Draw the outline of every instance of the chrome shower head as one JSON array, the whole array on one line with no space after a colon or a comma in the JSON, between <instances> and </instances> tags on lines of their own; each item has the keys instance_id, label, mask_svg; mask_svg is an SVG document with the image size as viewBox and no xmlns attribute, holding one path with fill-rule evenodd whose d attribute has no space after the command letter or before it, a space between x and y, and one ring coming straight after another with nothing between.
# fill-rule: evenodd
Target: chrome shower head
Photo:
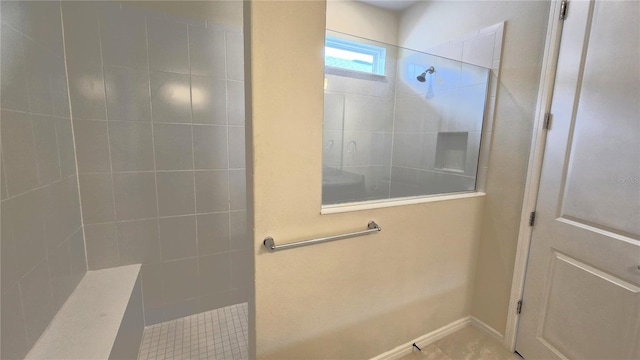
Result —
<instances>
[{"instance_id":1,"label":"chrome shower head","mask_svg":"<svg viewBox=\"0 0 640 360\"><path fill-rule=\"evenodd\" d=\"M418 77L417 75L417 80L420 82L425 82L426 80L426 75L428 74L432 74L435 72L435 68L432 66L426 70L421 74Z\"/></svg>"}]
</instances>

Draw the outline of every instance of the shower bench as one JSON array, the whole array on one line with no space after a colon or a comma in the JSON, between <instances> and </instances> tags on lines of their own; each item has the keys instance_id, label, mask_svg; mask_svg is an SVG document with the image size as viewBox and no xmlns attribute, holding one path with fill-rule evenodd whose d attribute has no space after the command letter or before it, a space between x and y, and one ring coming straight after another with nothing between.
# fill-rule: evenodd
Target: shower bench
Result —
<instances>
[{"instance_id":1,"label":"shower bench","mask_svg":"<svg viewBox=\"0 0 640 360\"><path fill-rule=\"evenodd\" d=\"M140 274L140 265L129 265L119 267L87 272L81 281L28 354L26 359L136 359L144 328Z\"/></svg>"}]
</instances>

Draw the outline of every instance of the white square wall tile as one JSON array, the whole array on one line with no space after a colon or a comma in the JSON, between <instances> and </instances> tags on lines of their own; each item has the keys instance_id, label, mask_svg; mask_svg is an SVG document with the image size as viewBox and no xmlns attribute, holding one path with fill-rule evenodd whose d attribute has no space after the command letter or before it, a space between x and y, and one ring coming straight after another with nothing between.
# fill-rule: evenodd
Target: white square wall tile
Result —
<instances>
[{"instance_id":1,"label":"white square wall tile","mask_svg":"<svg viewBox=\"0 0 640 360\"><path fill-rule=\"evenodd\" d=\"M350 95L346 95L344 106L344 129L356 131L392 131L393 127L393 119L394 99L369 96Z\"/></svg>"},{"instance_id":2,"label":"white square wall tile","mask_svg":"<svg viewBox=\"0 0 640 360\"><path fill-rule=\"evenodd\" d=\"M480 37L465 41L462 54L462 61L468 63L488 68L492 67L495 42L495 33L485 35Z\"/></svg>"},{"instance_id":3,"label":"white square wall tile","mask_svg":"<svg viewBox=\"0 0 640 360\"><path fill-rule=\"evenodd\" d=\"M106 99L102 66L98 63L93 63L68 59L67 65L71 106L73 110L74 120L79 119L106 119Z\"/></svg>"},{"instance_id":4,"label":"white square wall tile","mask_svg":"<svg viewBox=\"0 0 640 360\"><path fill-rule=\"evenodd\" d=\"M224 78L226 75L226 68L225 63L226 51L224 31L213 28L205 28L197 26L189 26L189 50L191 65L191 75L209 76L217 78Z\"/></svg>"},{"instance_id":5,"label":"white square wall tile","mask_svg":"<svg viewBox=\"0 0 640 360\"><path fill-rule=\"evenodd\" d=\"M193 123L202 124L210 124L227 125L227 103L226 84L225 80L208 77L196 76L191 76L191 90L193 118Z\"/></svg>"},{"instance_id":6,"label":"white square wall tile","mask_svg":"<svg viewBox=\"0 0 640 360\"><path fill-rule=\"evenodd\" d=\"M463 62L461 72L461 86L475 85L480 84L487 84L490 70L486 68L481 67L464 63Z\"/></svg>"},{"instance_id":7,"label":"white square wall tile","mask_svg":"<svg viewBox=\"0 0 640 360\"><path fill-rule=\"evenodd\" d=\"M244 82L228 80L227 83L227 113L228 123L231 125L245 125L245 103Z\"/></svg>"},{"instance_id":8,"label":"white square wall tile","mask_svg":"<svg viewBox=\"0 0 640 360\"><path fill-rule=\"evenodd\" d=\"M341 130L324 130L323 133L323 166L330 166L339 167L342 162L342 155L343 133Z\"/></svg>"},{"instance_id":9,"label":"white square wall tile","mask_svg":"<svg viewBox=\"0 0 640 360\"><path fill-rule=\"evenodd\" d=\"M64 24L65 46L65 55L68 60L79 62L101 63L100 37L98 18L98 7L96 3L86 2L72 2L66 1L62 3L62 11Z\"/></svg>"},{"instance_id":10,"label":"white square wall tile","mask_svg":"<svg viewBox=\"0 0 640 360\"><path fill-rule=\"evenodd\" d=\"M175 21L166 20L154 18L147 18L148 45L149 63L150 69L183 74L189 74L188 33L186 24Z\"/></svg>"},{"instance_id":11,"label":"white square wall tile","mask_svg":"<svg viewBox=\"0 0 640 360\"><path fill-rule=\"evenodd\" d=\"M436 70L433 86L435 94L437 97L438 91L446 89L454 89L460 86L460 79L462 67L462 63L459 61L446 58L438 58L435 68Z\"/></svg>"},{"instance_id":12,"label":"white square wall tile","mask_svg":"<svg viewBox=\"0 0 640 360\"><path fill-rule=\"evenodd\" d=\"M344 128L344 112L345 94L328 92L324 92L324 109L323 130L340 130Z\"/></svg>"},{"instance_id":13,"label":"white square wall tile","mask_svg":"<svg viewBox=\"0 0 640 360\"><path fill-rule=\"evenodd\" d=\"M478 33L480 36L489 34L494 33L503 25L502 23L498 23L491 26L481 29Z\"/></svg>"},{"instance_id":14,"label":"white square wall tile","mask_svg":"<svg viewBox=\"0 0 640 360\"><path fill-rule=\"evenodd\" d=\"M2 108L24 111L28 110L27 75L25 65L25 59L23 50L23 36L17 31L3 22L1 28L0 54L1 58L1 84L2 98L0 99ZM5 3L3 3L3 16L5 9Z\"/></svg>"},{"instance_id":15,"label":"white square wall tile","mask_svg":"<svg viewBox=\"0 0 640 360\"><path fill-rule=\"evenodd\" d=\"M178 123L191 123L191 107L192 103L191 92L191 79L189 75L178 74L174 73L156 71L151 73L151 94L153 122Z\"/></svg>"},{"instance_id":16,"label":"white square wall tile","mask_svg":"<svg viewBox=\"0 0 640 360\"><path fill-rule=\"evenodd\" d=\"M35 150L35 142L31 118L28 114L6 110L2 110L2 123L1 121L2 144L4 155L3 159L4 171L3 176L10 196L24 192L38 186L37 158Z\"/></svg>"},{"instance_id":17,"label":"white square wall tile","mask_svg":"<svg viewBox=\"0 0 640 360\"><path fill-rule=\"evenodd\" d=\"M121 66L139 69L146 69L148 65L147 56L145 15L133 8L129 7L116 2L101 3L98 14L100 21L100 29L102 53L103 61L105 66Z\"/></svg>"},{"instance_id":18,"label":"white square wall tile","mask_svg":"<svg viewBox=\"0 0 640 360\"><path fill-rule=\"evenodd\" d=\"M120 67L111 67L105 66L104 71L107 106L107 111L109 120L141 121L147 122L151 121L150 97L148 72L145 70L135 70L130 68Z\"/></svg>"},{"instance_id":19,"label":"white square wall tile","mask_svg":"<svg viewBox=\"0 0 640 360\"><path fill-rule=\"evenodd\" d=\"M243 81L244 79L244 45L243 34L239 32L226 31L225 33L226 41L226 53L227 75L227 79Z\"/></svg>"},{"instance_id":20,"label":"white square wall tile","mask_svg":"<svg viewBox=\"0 0 640 360\"><path fill-rule=\"evenodd\" d=\"M428 50L427 49L427 53L442 57L449 59L460 61L462 60L463 50L463 42L459 41L454 42L449 42L435 47Z\"/></svg>"}]
</instances>

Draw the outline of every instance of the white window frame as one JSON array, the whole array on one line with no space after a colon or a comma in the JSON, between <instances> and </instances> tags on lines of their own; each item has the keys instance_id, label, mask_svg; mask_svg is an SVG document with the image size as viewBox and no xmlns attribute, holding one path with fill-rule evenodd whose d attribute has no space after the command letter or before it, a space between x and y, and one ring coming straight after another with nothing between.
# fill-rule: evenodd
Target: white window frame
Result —
<instances>
[{"instance_id":1,"label":"white window frame","mask_svg":"<svg viewBox=\"0 0 640 360\"><path fill-rule=\"evenodd\" d=\"M386 50L385 48L362 43L333 36L326 35L325 40L325 47L329 47L342 50L364 54L373 56L373 70L370 74L385 75L385 68ZM351 71L359 71L352 69L340 67L339 68Z\"/></svg>"}]
</instances>

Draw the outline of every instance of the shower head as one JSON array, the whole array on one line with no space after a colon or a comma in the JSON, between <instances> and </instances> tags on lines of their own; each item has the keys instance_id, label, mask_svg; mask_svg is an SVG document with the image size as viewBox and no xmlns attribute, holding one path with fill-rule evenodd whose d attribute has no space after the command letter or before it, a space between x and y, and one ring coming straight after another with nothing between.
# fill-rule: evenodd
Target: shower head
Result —
<instances>
[{"instance_id":1,"label":"shower head","mask_svg":"<svg viewBox=\"0 0 640 360\"><path fill-rule=\"evenodd\" d=\"M425 82L426 80L426 75L428 74L432 74L435 72L435 68L432 66L426 70L421 74L418 77L417 75L417 80L420 82Z\"/></svg>"}]
</instances>

